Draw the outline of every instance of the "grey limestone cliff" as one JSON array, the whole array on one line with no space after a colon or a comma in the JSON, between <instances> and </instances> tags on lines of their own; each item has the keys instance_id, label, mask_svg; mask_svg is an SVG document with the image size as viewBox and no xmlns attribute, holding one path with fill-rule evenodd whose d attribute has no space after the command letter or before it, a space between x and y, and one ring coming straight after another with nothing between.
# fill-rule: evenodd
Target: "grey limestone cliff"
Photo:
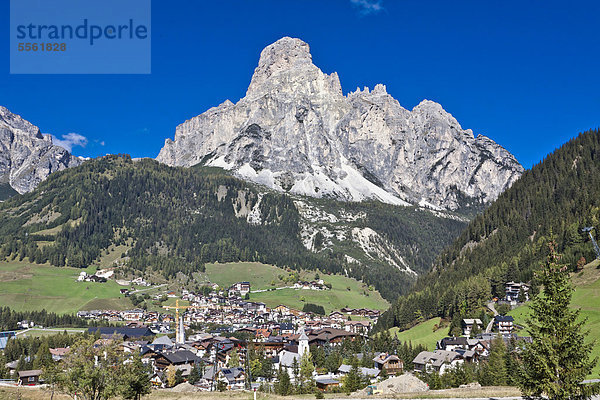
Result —
<instances>
[{"instance_id":1,"label":"grey limestone cliff","mask_svg":"<svg viewBox=\"0 0 600 400\"><path fill-rule=\"evenodd\" d=\"M234 104L229 100L177 126L174 140L167 139L156 160L174 166L192 166L198 164L222 167L232 171L238 176L279 190L316 197L332 197L343 200L358 201L370 198L393 204L417 204L436 209L456 210L468 204L484 204L493 200L519 177L524 170L510 153L487 137L462 129L459 123L437 103L425 100L410 111L402 107L381 84L344 95L337 73L326 74L313 64L308 44L298 39L285 37L263 49L245 97Z\"/></svg>"},{"instance_id":2,"label":"grey limestone cliff","mask_svg":"<svg viewBox=\"0 0 600 400\"><path fill-rule=\"evenodd\" d=\"M0 106L0 184L8 184L20 194L31 191L43 180L53 172L81 164L82 160L72 155L65 149L52 143L52 137L41 133L39 128L19 116Z\"/></svg>"}]
</instances>

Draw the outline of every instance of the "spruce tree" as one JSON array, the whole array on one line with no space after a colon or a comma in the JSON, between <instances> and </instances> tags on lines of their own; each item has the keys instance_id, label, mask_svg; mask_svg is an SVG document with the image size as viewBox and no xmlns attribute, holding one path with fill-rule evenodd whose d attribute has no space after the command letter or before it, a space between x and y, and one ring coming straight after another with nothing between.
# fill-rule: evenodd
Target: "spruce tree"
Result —
<instances>
[{"instance_id":1,"label":"spruce tree","mask_svg":"<svg viewBox=\"0 0 600 400\"><path fill-rule=\"evenodd\" d=\"M483 365L480 378L479 380L482 385L487 386L501 386L506 384L507 380L506 361L507 351L503 340L501 337L497 337L492 341L490 355L488 361Z\"/></svg>"},{"instance_id":2,"label":"spruce tree","mask_svg":"<svg viewBox=\"0 0 600 400\"><path fill-rule=\"evenodd\" d=\"M555 243L551 240L547 260L539 274L539 280L543 289L534 299L531 305L531 317L527 320L533 343L526 346L522 354L522 378L519 385L524 395L537 399L547 396L551 400L574 399L572 398L586 399L598 392L598 387L581 383L597 364L597 359L589 359L593 344L585 340L588 333L582 330L587 320L579 318L579 310L569 308L573 290L569 277L567 267L559 264L560 256L555 249Z\"/></svg>"}]
</instances>

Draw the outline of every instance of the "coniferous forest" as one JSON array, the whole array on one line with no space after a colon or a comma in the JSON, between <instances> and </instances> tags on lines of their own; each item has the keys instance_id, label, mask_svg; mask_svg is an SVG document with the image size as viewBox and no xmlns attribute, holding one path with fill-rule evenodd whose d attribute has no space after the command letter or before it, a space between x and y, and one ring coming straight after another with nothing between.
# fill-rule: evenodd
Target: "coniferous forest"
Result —
<instances>
[{"instance_id":1,"label":"coniferous forest","mask_svg":"<svg viewBox=\"0 0 600 400\"><path fill-rule=\"evenodd\" d=\"M427 318L436 316L456 319L472 315L494 296L503 297L505 283L509 281L531 282L533 295L540 289L534 273L539 269L547 253L546 243L552 238L557 242L557 251L563 255L561 262L573 270L581 266L582 256L588 263L596 257L588 233L581 232L583 227L600 227L600 130L590 130L569 141L525 173L487 209L470 223L457 240L436 259L431 272L420 277L409 294L401 297L378 321L378 330L396 326L404 329L413 326L416 316Z\"/></svg>"},{"instance_id":2,"label":"coniferous forest","mask_svg":"<svg viewBox=\"0 0 600 400\"><path fill-rule=\"evenodd\" d=\"M315 252L305 248L300 236L300 215L292 197L281 193L272 192L235 178L220 169L203 167L185 168L171 168L149 159L134 161L128 156L107 156L86 162L81 166L54 173L31 193L15 197L0 204L0 258L28 259L36 263L49 263L56 266L86 267L99 258L102 252L111 245L128 244L128 268L143 272L153 270L170 279L180 272L187 274L203 270L206 262L256 261L296 269L318 269L324 272L348 274L374 286L390 301L406 291L414 281L414 277L374 257L367 263L349 265L344 252L334 247ZM381 234L401 252L410 266L419 273L427 271L436 255L458 235L465 225L463 221L447 218L439 218L429 212L410 207L398 207L372 202L350 204L321 199L321 203L365 216L352 223L359 227L368 226ZM259 222L250 222L246 217L247 211L258 208ZM356 246L349 239L346 246Z\"/></svg>"}]
</instances>

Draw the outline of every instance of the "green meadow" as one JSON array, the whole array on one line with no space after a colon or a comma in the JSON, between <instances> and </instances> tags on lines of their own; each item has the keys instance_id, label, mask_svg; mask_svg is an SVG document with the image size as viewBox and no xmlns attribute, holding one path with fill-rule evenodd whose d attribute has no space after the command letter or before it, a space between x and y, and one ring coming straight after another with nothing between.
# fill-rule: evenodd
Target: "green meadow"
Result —
<instances>
[{"instance_id":1,"label":"green meadow","mask_svg":"<svg viewBox=\"0 0 600 400\"><path fill-rule=\"evenodd\" d=\"M389 303L383 299L377 291L371 291L359 281L339 275L329 275L319 272L319 278L332 285L332 290L321 291L294 289L286 288L278 289L292 284L281 279L289 276L289 271L270 265L253 262L238 262L240 263L207 264L204 278L223 287L227 287L237 282L246 281L251 282L251 290L276 289L263 292L250 294L250 300L254 301L263 302L271 308L281 304L301 310L306 303L322 305L327 313L345 307L358 308L362 307L383 310L387 309ZM311 281L315 279L316 271L299 271L299 280Z\"/></svg>"},{"instance_id":2,"label":"green meadow","mask_svg":"<svg viewBox=\"0 0 600 400\"><path fill-rule=\"evenodd\" d=\"M430 319L419 324L410 329L400 332L397 327L391 328L389 331L392 336L396 334L400 341L406 342L410 342L414 345L422 345L426 346L428 350L432 351L435 350L436 343L448 335L448 327L447 325L441 328L437 329L442 319L438 317Z\"/></svg>"},{"instance_id":3,"label":"green meadow","mask_svg":"<svg viewBox=\"0 0 600 400\"><path fill-rule=\"evenodd\" d=\"M125 309L132 307L131 301L119 294L120 286L112 280L106 283L84 282L76 282L77 277L82 270L73 268L34 264L23 261L7 261L0 262L0 303L18 311L45 309L59 314L75 312L82 309L102 308Z\"/></svg>"}]
</instances>

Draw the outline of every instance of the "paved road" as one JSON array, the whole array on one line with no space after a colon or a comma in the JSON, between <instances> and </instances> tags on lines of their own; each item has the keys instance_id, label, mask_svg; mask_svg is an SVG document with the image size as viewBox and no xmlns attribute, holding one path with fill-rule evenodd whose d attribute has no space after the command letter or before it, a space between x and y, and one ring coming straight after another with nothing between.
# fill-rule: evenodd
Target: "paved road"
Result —
<instances>
[{"instance_id":1,"label":"paved road","mask_svg":"<svg viewBox=\"0 0 600 400\"><path fill-rule=\"evenodd\" d=\"M144 289L138 289L129 293L133 294L138 293L140 292L143 292L159 288L168 285L166 284L162 284L160 285L154 286Z\"/></svg>"},{"instance_id":2,"label":"paved road","mask_svg":"<svg viewBox=\"0 0 600 400\"><path fill-rule=\"evenodd\" d=\"M498 315L498 313L495 308L495 304L494 302L490 302L487 304L487 308L491 310L493 312L494 316ZM486 328L486 333L491 333L493 326L494 319L492 319L489 323Z\"/></svg>"}]
</instances>

